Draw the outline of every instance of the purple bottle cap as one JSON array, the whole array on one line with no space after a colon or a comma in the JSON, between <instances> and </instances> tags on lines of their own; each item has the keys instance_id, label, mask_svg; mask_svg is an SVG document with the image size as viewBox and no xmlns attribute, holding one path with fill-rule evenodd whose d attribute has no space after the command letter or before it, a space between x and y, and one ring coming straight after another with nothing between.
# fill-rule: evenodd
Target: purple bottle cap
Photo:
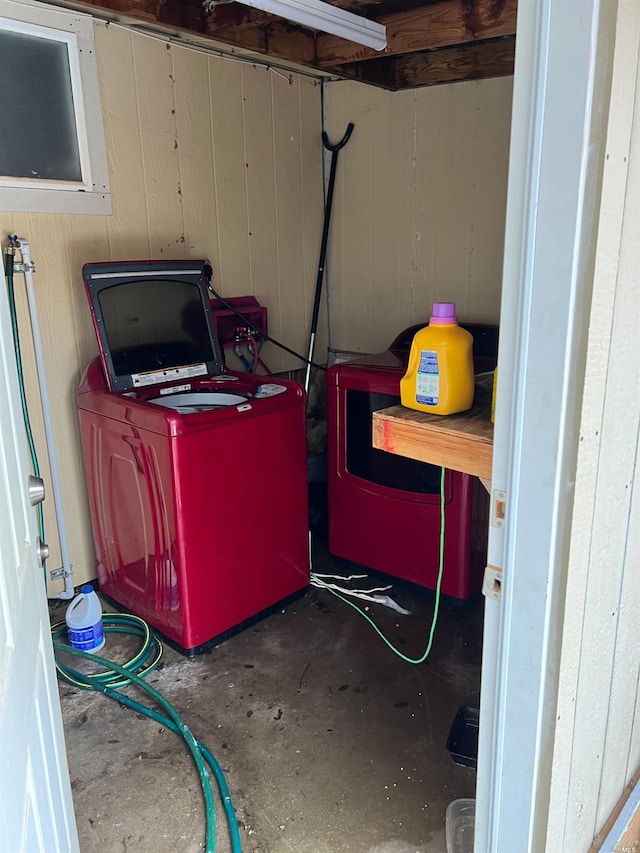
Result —
<instances>
[{"instance_id":1,"label":"purple bottle cap","mask_svg":"<svg viewBox=\"0 0 640 853\"><path fill-rule=\"evenodd\" d=\"M457 323L456 308L456 303L446 302L437 302L433 304L432 315L430 319L430 323L441 324L453 324Z\"/></svg>"}]
</instances>

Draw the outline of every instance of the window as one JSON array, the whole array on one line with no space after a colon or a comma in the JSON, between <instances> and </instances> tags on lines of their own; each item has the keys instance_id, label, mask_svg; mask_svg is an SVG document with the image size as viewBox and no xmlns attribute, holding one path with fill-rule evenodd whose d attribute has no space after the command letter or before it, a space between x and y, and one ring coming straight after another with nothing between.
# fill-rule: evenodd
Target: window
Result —
<instances>
[{"instance_id":1,"label":"window","mask_svg":"<svg viewBox=\"0 0 640 853\"><path fill-rule=\"evenodd\" d=\"M3 82L0 115L0 209L8 211L110 214L110 197L91 17L33 2L0 0L0 78Z\"/></svg>"}]
</instances>

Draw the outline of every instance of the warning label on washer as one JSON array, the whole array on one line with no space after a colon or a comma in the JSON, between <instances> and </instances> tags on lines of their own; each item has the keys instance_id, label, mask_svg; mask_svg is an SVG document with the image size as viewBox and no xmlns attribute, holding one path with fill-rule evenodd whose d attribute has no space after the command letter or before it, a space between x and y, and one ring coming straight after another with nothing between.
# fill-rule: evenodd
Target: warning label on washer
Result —
<instances>
[{"instance_id":1,"label":"warning label on washer","mask_svg":"<svg viewBox=\"0 0 640 853\"><path fill-rule=\"evenodd\" d=\"M132 374L133 387L143 387L162 383L173 380L186 379L207 374L207 367L205 363L196 364L164 369L142 373Z\"/></svg>"}]
</instances>

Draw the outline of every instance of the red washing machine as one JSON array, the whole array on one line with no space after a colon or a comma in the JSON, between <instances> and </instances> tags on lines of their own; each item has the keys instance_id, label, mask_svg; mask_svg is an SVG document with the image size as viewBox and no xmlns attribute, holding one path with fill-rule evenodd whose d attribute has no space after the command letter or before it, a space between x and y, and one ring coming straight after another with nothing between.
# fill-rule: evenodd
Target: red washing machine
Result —
<instances>
[{"instance_id":1,"label":"red washing machine","mask_svg":"<svg viewBox=\"0 0 640 853\"><path fill-rule=\"evenodd\" d=\"M439 567L441 468L372 448L372 412L400 403L399 383L406 370L410 346L416 331L426 324L409 327L397 337L388 351L332 366L327 373L329 551L333 554L395 577L435 590ZM445 474L445 536L442 593L458 600L468 599L480 591L485 564L489 509L486 491L475 477L448 470ZM462 323L474 335L474 361L476 372L494 369L497 357L497 327Z\"/></svg>"},{"instance_id":2,"label":"red washing machine","mask_svg":"<svg viewBox=\"0 0 640 853\"><path fill-rule=\"evenodd\" d=\"M307 493L305 397L298 384L225 370L214 332L208 298L209 267L201 260L88 264L83 272L101 355L84 372L77 396L83 451L100 590L115 603L145 619L180 650L191 655L203 651L308 588L310 572Z\"/></svg>"}]
</instances>

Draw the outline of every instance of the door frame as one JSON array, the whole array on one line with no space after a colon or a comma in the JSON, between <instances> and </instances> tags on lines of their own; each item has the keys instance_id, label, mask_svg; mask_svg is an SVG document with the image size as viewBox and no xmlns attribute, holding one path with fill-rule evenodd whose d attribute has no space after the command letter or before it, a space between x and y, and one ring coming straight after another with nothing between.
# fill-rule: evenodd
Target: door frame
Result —
<instances>
[{"instance_id":1,"label":"door frame","mask_svg":"<svg viewBox=\"0 0 640 853\"><path fill-rule=\"evenodd\" d=\"M544 849L548 820L560 651L586 353L618 3L603 0L527 0L519 4L501 310L501 324L488 563L503 572L499 596L486 601L483 651L475 846L476 853L523 853ZM503 521L496 510L500 501L506 510Z\"/></svg>"}]
</instances>

